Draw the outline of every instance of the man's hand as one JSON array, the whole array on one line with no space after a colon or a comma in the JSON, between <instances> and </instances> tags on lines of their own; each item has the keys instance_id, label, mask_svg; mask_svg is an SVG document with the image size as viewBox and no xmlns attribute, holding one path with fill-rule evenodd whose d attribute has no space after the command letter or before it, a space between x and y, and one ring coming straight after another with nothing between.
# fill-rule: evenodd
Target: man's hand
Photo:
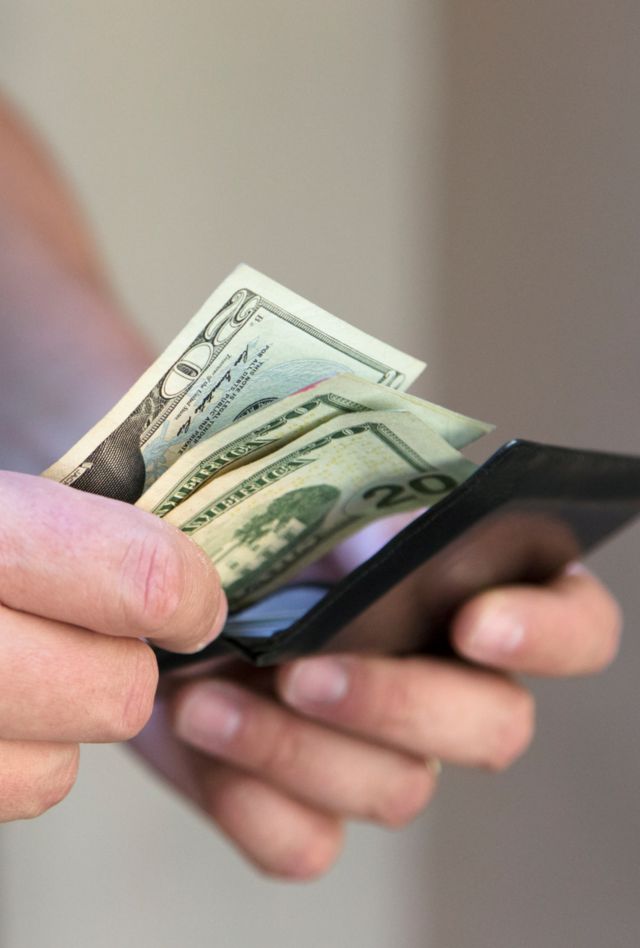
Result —
<instances>
[{"instance_id":1,"label":"man's hand","mask_svg":"<svg viewBox=\"0 0 640 948\"><path fill-rule=\"evenodd\" d=\"M175 651L192 652L216 636L226 617L226 604L213 566L186 537L156 518L133 508L35 477L0 472L0 821L36 816L61 800L72 787L78 767L78 743L121 741L132 737L144 726L152 710L157 681L157 663L144 637Z\"/></svg>"},{"instance_id":2,"label":"man's hand","mask_svg":"<svg viewBox=\"0 0 640 948\"><path fill-rule=\"evenodd\" d=\"M534 703L531 694L509 676L513 673L548 675L588 674L602 669L616 654L620 624L619 609L601 583L577 565L546 586L496 588L471 600L458 612L452 627L452 639L459 654L477 666L419 657L401 659L378 656L340 655L299 660L275 671L235 667L222 678L203 677L187 682L174 680L141 742L146 755L206 812L251 860L267 873L290 878L308 878L324 872L339 853L344 819L368 820L390 828L405 825L427 804L435 788L438 761L500 771L522 755L533 735ZM392 622L394 597L416 596L419 570L368 611L368 622Z\"/></svg>"},{"instance_id":3,"label":"man's hand","mask_svg":"<svg viewBox=\"0 0 640 948\"><path fill-rule=\"evenodd\" d=\"M451 633L460 654L495 671L418 658L341 657L333 679L324 658L295 663L272 674L241 668L223 682L209 679L170 685L138 744L158 768L204 809L256 864L274 874L305 878L325 870L339 850L342 820L351 816L399 826L423 807L433 790L436 772L425 757L501 769L524 749L532 732L532 700L507 673L572 674L599 670L615 652L619 618L611 598L593 578L575 571L543 589L495 590L470 602L458 615ZM149 714L156 683L155 661L139 637L148 636L179 652L193 649L219 630L225 609L214 571L187 540L154 518L120 504L21 475L0 475L0 820L36 814L62 797L74 780L78 741L120 740L137 732ZM146 348L113 301L82 218L50 160L19 119L0 100L0 356L7 393L0 414L2 463L39 470L102 415L149 362ZM367 622L419 621L419 571L368 610Z\"/></svg>"}]
</instances>

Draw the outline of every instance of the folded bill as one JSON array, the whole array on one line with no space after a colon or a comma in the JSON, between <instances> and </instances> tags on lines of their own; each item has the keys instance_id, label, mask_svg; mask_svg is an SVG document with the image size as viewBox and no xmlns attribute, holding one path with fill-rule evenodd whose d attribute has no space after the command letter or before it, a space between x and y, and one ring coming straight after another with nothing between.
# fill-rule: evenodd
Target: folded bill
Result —
<instances>
[{"instance_id":1,"label":"folded bill","mask_svg":"<svg viewBox=\"0 0 640 948\"><path fill-rule=\"evenodd\" d=\"M102 420L43 475L74 487L132 503L165 518L194 539L217 565L233 611L274 590L353 532L379 517L430 505L443 497L476 469L458 450L491 430L492 426L405 393L424 366L420 361L348 325L247 266L241 264L221 285L155 362Z\"/></svg>"},{"instance_id":2,"label":"folded bill","mask_svg":"<svg viewBox=\"0 0 640 948\"><path fill-rule=\"evenodd\" d=\"M397 389L407 388L424 368L423 363L347 324L245 265L240 265L227 277L175 339L108 414L43 475L81 489L134 503L184 452L253 411L339 372L351 372L362 378Z\"/></svg>"}]
</instances>

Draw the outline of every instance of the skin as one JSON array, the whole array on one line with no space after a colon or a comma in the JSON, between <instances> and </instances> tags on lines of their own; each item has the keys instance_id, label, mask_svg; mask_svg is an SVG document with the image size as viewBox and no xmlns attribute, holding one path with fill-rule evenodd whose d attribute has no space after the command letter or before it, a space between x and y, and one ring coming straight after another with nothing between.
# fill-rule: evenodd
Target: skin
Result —
<instances>
[{"instance_id":1,"label":"skin","mask_svg":"<svg viewBox=\"0 0 640 948\"><path fill-rule=\"evenodd\" d=\"M177 651L192 652L219 633L227 608L215 571L186 536L138 509L33 477L8 471L0 474L0 821L36 816L66 797L76 777L79 743L131 740L151 765L189 798L266 874L305 880L325 872L339 853L345 820L368 820L387 827L403 827L427 805L437 785L438 761L502 771L524 752L534 733L534 701L514 675L571 676L600 672L616 654L620 630L619 607L595 577L576 564L542 589L519 586L491 590L470 600L454 618L450 636L467 665L420 657L398 659L375 655L324 656L298 661L271 672L231 665L218 675L177 676L158 685L155 660L143 637ZM45 151L8 107L0 104L0 367L10 396L0 402L0 439L3 467L38 473L102 416L148 364L151 356L107 284L83 220ZM420 572L396 587L359 621L378 624L421 623ZM344 550L323 566L334 573L344 568Z\"/></svg>"}]
</instances>

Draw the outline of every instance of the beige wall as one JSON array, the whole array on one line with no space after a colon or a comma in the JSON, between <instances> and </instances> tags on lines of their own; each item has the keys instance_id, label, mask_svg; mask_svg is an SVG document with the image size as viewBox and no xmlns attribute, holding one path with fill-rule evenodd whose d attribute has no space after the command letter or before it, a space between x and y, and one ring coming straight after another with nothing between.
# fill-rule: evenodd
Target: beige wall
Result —
<instances>
[{"instance_id":1,"label":"beige wall","mask_svg":"<svg viewBox=\"0 0 640 948\"><path fill-rule=\"evenodd\" d=\"M448 401L470 406L498 423L500 437L518 436L583 446L639 453L640 251L640 5L622 0L484 0L480 3L448 2L445 33L446 153L442 314L445 321L440 358L451 374L444 388ZM627 631L621 658L608 674L596 680L540 686L538 738L531 754L504 779L456 774L444 784L435 826L435 856L439 860L435 944L440 948L569 948L635 948L640 942L640 717L638 706L640 589L639 578L640 527L636 526L592 560L625 604Z\"/></svg>"},{"instance_id":2,"label":"beige wall","mask_svg":"<svg viewBox=\"0 0 640 948\"><path fill-rule=\"evenodd\" d=\"M637 452L638 350L639 92L640 9L630 0L478 0L322 0L167 2L0 1L0 79L38 120L71 171L96 223L118 284L133 312L159 345L168 340L225 272L241 257L351 321L421 354L432 363L421 392L499 423L495 444L514 435ZM204 824L116 749L88 748L80 784L70 799L38 823L5 827L0 834L0 942L2 948L152 946L345 945L469 948L635 947L640 924L639 746L637 705L638 528L593 560L626 603L629 631L621 662L598 681L541 686L539 742L513 773L500 778L445 772L440 796L428 815L399 836L362 828L352 833L344 860L327 880L301 889L258 879Z\"/></svg>"}]
</instances>

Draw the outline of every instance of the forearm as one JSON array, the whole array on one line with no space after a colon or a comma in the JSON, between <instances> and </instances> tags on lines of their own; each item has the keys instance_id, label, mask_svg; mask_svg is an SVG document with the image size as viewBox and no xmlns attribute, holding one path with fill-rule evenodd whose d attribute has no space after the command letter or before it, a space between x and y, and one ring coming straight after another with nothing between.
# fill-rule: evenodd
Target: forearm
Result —
<instances>
[{"instance_id":1,"label":"forearm","mask_svg":"<svg viewBox=\"0 0 640 948\"><path fill-rule=\"evenodd\" d=\"M72 196L44 149L0 100L0 362L4 396L0 405L0 466L36 471L46 466L106 411L149 362L149 353L139 334L128 325L101 271L93 241Z\"/></svg>"}]
</instances>

